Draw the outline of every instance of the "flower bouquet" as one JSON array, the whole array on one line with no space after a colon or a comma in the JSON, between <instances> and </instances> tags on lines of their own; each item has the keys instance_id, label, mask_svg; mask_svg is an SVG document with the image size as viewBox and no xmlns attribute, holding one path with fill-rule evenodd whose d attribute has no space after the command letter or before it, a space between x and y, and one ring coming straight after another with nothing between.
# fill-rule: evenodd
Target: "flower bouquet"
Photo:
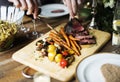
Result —
<instances>
[{"instance_id":1,"label":"flower bouquet","mask_svg":"<svg viewBox=\"0 0 120 82\"><path fill-rule=\"evenodd\" d=\"M96 0L97 4L96 8L94 9L96 9L95 20L97 24L97 27L101 30L103 30L111 33L113 30L112 26L113 22L114 11L115 5L117 0ZM80 15L79 13L80 16L85 18L84 21L89 21L87 20L91 21L92 17L92 13L91 15L92 9L92 0L86 0L83 4L82 8L80 10Z\"/></svg>"}]
</instances>

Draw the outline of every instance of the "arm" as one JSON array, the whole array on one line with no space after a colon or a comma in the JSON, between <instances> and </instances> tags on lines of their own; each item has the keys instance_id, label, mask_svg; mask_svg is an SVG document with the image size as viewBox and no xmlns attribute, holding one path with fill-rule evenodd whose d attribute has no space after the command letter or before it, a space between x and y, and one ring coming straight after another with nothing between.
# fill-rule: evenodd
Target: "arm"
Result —
<instances>
[{"instance_id":1,"label":"arm","mask_svg":"<svg viewBox=\"0 0 120 82\"><path fill-rule=\"evenodd\" d=\"M23 10L27 10L27 15L33 14L34 18L37 18L38 12L38 5L37 0L9 0L7 1L11 2L17 7Z\"/></svg>"},{"instance_id":2,"label":"arm","mask_svg":"<svg viewBox=\"0 0 120 82\"><path fill-rule=\"evenodd\" d=\"M75 16L78 9L80 5L83 0L63 0L63 2L68 8L70 14L70 18L74 18L74 16Z\"/></svg>"}]
</instances>

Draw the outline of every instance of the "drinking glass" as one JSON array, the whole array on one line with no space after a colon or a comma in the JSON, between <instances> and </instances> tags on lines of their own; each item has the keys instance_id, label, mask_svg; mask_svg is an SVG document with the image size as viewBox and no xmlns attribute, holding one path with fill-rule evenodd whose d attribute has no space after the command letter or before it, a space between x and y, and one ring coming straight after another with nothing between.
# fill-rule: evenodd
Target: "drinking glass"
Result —
<instances>
[{"instance_id":1,"label":"drinking glass","mask_svg":"<svg viewBox=\"0 0 120 82\"><path fill-rule=\"evenodd\" d=\"M23 17L20 22L18 21L19 22L15 22L17 23L19 27L18 32L22 34L23 34L27 35L25 34L30 31L30 29L24 26L23 21ZM20 13L18 12L21 11L19 8L15 8L16 10L16 19L18 17Z\"/></svg>"},{"instance_id":2,"label":"drinking glass","mask_svg":"<svg viewBox=\"0 0 120 82\"><path fill-rule=\"evenodd\" d=\"M30 28L25 27L23 24L23 19L20 25L19 31L25 33L29 32L30 30Z\"/></svg>"},{"instance_id":3,"label":"drinking glass","mask_svg":"<svg viewBox=\"0 0 120 82\"><path fill-rule=\"evenodd\" d=\"M31 33L30 31L27 35L27 38L32 39L36 39L40 37L42 35L44 35L42 33L37 30L37 27L38 23L41 24L40 20L39 22L38 19L32 19L32 24L31 25L32 29L31 27Z\"/></svg>"},{"instance_id":4,"label":"drinking glass","mask_svg":"<svg viewBox=\"0 0 120 82\"><path fill-rule=\"evenodd\" d=\"M91 6L92 10L91 15L92 13L92 19L88 28L93 29L98 29L98 27L95 20L95 16L97 12L96 8L97 6L97 1L96 0L92 0L92 5Z\"/></svg>"},{"instance_id":5,"label":"drinking glass","mask_svg":"<svg viewBox=\"0 0 120 82\"><path fill-rule=\"evenodd\" d=\"M120 9L120 1L118 0L117 0L114 13L113 22L113 28L114 32L113 30L112 40L112 44L115 49L114 48L113 52L116 53L120 54L120 11L119 13Z\"/></svg>"}]
</instances>

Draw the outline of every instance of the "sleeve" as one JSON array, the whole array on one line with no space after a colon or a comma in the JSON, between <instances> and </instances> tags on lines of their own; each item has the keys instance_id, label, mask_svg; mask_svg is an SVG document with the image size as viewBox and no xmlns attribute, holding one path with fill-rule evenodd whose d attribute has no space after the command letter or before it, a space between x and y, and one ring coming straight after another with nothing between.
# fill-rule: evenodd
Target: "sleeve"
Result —
<instances>
[{"instance_id":1,"label":"sleeve","mask_svg":"<svg viewBox=\"0 0 120 82\"><path fill-rule=\"evenodd\" d=\"M11 3L7 0L0 0L0 6L3 5L5 6L14 5Z\"/></svg>"},{"instance_id":2,"label":"sleeve","mask_svg":"<svg viewBox=\"0 0 120 82\"><path fill-rule=\"evenodd\" d=\"M62 1L60 0L41 0L41 3L42 5L54 3L60 3Z\"/></svg>"}]
</instances>

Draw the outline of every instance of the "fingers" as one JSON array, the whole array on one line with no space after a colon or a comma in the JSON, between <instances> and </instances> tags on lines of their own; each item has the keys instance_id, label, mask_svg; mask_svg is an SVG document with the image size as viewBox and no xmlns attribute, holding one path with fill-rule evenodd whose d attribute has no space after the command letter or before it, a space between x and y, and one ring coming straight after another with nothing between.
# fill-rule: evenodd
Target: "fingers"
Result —
<instances>
[{"instance_id":1,"label":"fingers","mask_svg":"<svg viewBox=\"0 0 120 82\"><path fill-rule=\"evenodd\" d=\"M71 0L66 0L66 5L68 8L70 14L70 18L73 18L74 16L74 12L73 12Z\"/></svg>"},{"instance_id":2,"label":"fingers","mask_svg":"<svg viewBox=\"0 0 120 82\"><path fill-rule=\"evenodd\" d=\"M26 0L27 8L26 6L27 10L27 15L33 14L33 16L36 20L38 13L38 4L36 0ZM25 5L25 4L24 3L24 5Z\"/></svg>"},{"instance_id":3,"label":"fingers","mask_svg":"<svg viewBox=\"0 0 120 82\"><path fill-rule=\"evenodd\" d=\"M34 9L33 15L35 19L37 18L39 10L38 8L38 4L36 0L32 0L34 1L34 6L35 4Z\"/></svg>"},{"instance_id":4,"label":"fingers","mask_svg":"<svg viewBox=\"0 0 120 82\"><path fill-rule=\"evenodd\" d=\"M8 1L13 3L14 5L22 10L27 10L27 15L33 14L33 17L36 18L37 18L38 12L38 7L37 0L8 0Z\"/></svg>"},{"instance_id":5,"label":"fingers","mask_svg":"<svg viewBox=\"0 0 120 82\"><path fill-rule=\"evenodd\" d=\"M83 1L84 0L77 0L77 4L80 5Z\"/></svg>"},{"instance_id":6,"label":"fingers","mask_svg":"<svg viewBox=\"0 0 120 82\"><path fill-rule=\"evenodd\" d=\"M36 20L38 13L38 4L36 0L26 0L27 5L28 9L27 8L28 12L27 10L27 15L33 14L33 16Z\"/></svg>"},{"instance_id":7,"label":"fingers","mask_svg":"<svg viewBox=\"0 0 120 82\"><path fill-rule=\"evenodd\" d=\"M8 1L13 3L18 9L21 5L19 0L8 0Z\"/></svg>"},{"instance_id":8,"label":"fingers","mask_svg":"<svg viewBox=\"0 0 120 82\"><path fill-rule=\"evenodd\" d=\"M66 4L67 6L66 1L67 0L62 0L65 6Z\"/></svg>"},{"instance_id":9,"label":"fingers","mask_svg":"<svg viewBox=\"0 0 120 82\"><path fill-rule=\"evenodd\" d=\"M26 10L27 9L27 5L26 0L19 0L20 4L21 4L20 9L22 10Z\"/></svg>"},{"instance_id":10,"label":"fingers","mask_svg":"<svg viewBox=\"0 0 120 82\"><path fill-rule=\"evenodd\" d=\"M72 8L73 14L76 15L78 5L77 4L77 0L71 0Z\"/></svg>"},{"instance_id":11,"label":"fingers","mask_svg":"<svg viewBox=\"0 0 120 82\"><path fill-rule=\"evenodd\" d=\"M63 0L63 2L68 8L70 14L70 18L74 18L74 17L76 14L79 6L83 0Z\"/></svg>"},{"instance_id":12,"label":"fingers","mask_svg":"<svg viewBox=\"0 0 120 82\"><path fill-rule=\"evenodd\" d=\"M34 5L36 4L32 3L34 2L30 0L26 0L27 6L27 15L28 15L32 14L34 10Z\"/></svg>"}]
</instances>

